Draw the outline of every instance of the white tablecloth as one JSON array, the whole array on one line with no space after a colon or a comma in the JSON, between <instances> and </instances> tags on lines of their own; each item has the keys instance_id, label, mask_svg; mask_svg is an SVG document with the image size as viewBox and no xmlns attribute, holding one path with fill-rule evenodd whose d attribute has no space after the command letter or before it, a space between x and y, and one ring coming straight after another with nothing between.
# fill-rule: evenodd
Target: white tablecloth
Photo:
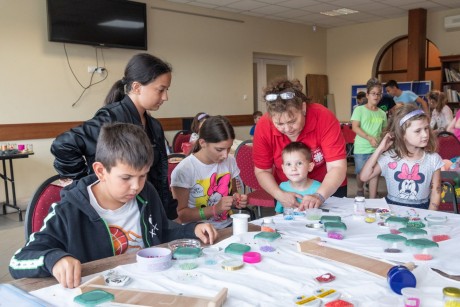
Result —
<instances>
[{"instance_id":1,"label":"white tablecloth","mask_svg":"<svg viewBox=\"0 0 460 307\"><path fill-rule=\"evenodd\" d=\"M363 220L353 217L353 199L331 199L326 202L325 207L331 210L328 215L341 215L349 230L344 240L328 239L324 232L305 227L306 220L303 216L293 221L285 221L281 215L273 217L278 229L282 234L276 251L270 253L262 252L262 261L257 264L246 264L242 269L235 271L224 271L220 265L204 265L204 259L199 258L200 264L197 269L186 271L181 270L175 265L166 271L147 274L138 270L136 264L123 265L114 269L119 273L128 275L134 280L126 287L204 296L214 296L222 288L226 286L229 290L225 306L294 306L295 297L301 295L309 295L318 288L332 288L340 292L344 298L361 307L367 306L371 307L380 306L379 302L386 299L396 299L402 303L401 297L391 291L385 278L377 277L354 268L315 258L299 253L296 242L320 236L329 245L384 259L396 260L402 262L413 261L412 256L406 252L398 255L382 253L375 236L383 231L388 231L375 224L367 224ZM460 216L423 210L418 210L422 219L426 214L447 215L449 224L453 225L452 239L439 243L441 251L439 257L427 262L415 262L418 266L413 272L417 279L417 287L423 291L422 306L431 307L442 306L442 288L448 286L460 287L460 282L443 277L429 268L435 267L452 274L460 275L460 267L457 263L460 255L459 247ZM67 290L57 285L31 292L35 295L57 306L71 305L76 290ZM255 233L246 234L229 238L217 244L222 249L232 242L246 243L254 251L260 251L253 238ZM314 278L325 273L331 273L336 276L336 280L325 284L318 283ZM388 206L382 200L373 201L367 200L367 206L381 207ZM222 251L219 255L219 262L232 257ZM406 208L394 207L393 211L405 215ZM256 220L254 224L260 224L262 220Z\"/></svg>"}]
</instances>

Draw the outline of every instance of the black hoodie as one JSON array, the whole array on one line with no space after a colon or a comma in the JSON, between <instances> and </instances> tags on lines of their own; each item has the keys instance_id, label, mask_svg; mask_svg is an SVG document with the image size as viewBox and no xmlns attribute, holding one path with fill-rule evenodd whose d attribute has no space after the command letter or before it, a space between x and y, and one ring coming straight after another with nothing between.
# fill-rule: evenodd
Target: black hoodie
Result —
<instances>
[{"instance_id":1,"label":"black hoodie","mask_svg":"<svg viewBox=\"0 0 460 307\"><path fill-rule=\"evenodd\" d=\"M9 269L12 277L17 278L46 277L52 275L52 269L58 260L66 256L71 256L83 263L109 257L115 255L110 233L107 225L91 205L87 191L87 187L97 181L97 177L93 174L72 183L61 191L61 201L52 205L40 231L32 234L24 247L16 252L10 262ZM180 238L196 238L194 231L197 223L191 223L183 225L168 220L156 189L147 181L144 188L136 197L140 212L140 222L144 246L148 247Z\"/></svg>"}]
</instances>

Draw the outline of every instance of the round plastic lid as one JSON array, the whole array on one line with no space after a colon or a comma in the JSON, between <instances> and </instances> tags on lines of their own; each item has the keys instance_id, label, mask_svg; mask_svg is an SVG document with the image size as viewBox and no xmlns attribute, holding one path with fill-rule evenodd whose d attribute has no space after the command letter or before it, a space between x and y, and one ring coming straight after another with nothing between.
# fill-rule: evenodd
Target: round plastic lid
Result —
<instances>
[{"instance_id":1,"label":"round plastic lid","mask_svg":"<svg viewBox=\"0 0 460 307\"><path fill-rule=\"evenodd\" d=\"M427 234L427 231L423 229L419 228L409 227L403 227L405 228L400 228L399 231L404 234L415 235L420 235Z\"/></svg>"},{"instance_id":2,"label":"round plastic lid","mask_svg":"<svg viewBox=\"0 0 460 307\"><path fill-rule=\"evenodd\" d=\"M391 289L396 293L401 295L401 289L408 287L416 288L416 279L412 272L407 269L406 267L402 266L396 266L391 269L388 273L388 282Z\"/></svg>"},{"instance_id":3,"label":"round plastic lid","mask_svg":"<svg viewBox=\"0 0 460 307\"><path fill-rule=\"evenodd\" d=\"M247 252L243 254L243 261L247 263L252 263L250 264L259 263L261 260L261 254L257 252Z\"/></svg>"},{"instance_id":4,"label":"round plastic lid","mask_svg":"<svg viewBox=\"0 0 460 307\"><path fill-rule=\"evenodd\" d=\"M428 248L439 247L438 243L434 242L430 240L426 239L422 238L424 239L411 239L406 241L406 245L418 248Z\"/></svg>"},{"instance_id":5,"label":"round plastic lid","mask_svg":"<svg viewBox=\"0 0 460 307\"><path fill-rule=\"evenodd\" d=\"M394 234L382 234L377 236L378 239L388 242L402 242L407 240L406 238L400 235Z\"/></svg>"}]
</instances>

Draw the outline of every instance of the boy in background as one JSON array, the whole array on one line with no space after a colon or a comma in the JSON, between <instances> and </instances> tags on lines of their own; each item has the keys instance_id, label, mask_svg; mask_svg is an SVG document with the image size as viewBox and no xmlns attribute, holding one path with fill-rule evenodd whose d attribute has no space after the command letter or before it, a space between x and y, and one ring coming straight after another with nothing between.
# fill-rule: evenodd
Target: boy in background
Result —
<instances>
[{"instance_id":1,"label":"boy in background","mask_svg":"<svg viewBox=\"0 0 460 307\"><path fill-rule=\"evenodd\" d=\"M256 125L260 118L262 117L263 113L260 111L255 111L253 114L254 124L251 128L250 130L250 134L251 138L251 140L254 136Z\"/></svg>"},{"instance_id":2,"label":"boy in background","mask_svg":"<svg viewBox=\"0 0 460 307\"><path fill-rule=\"evenodd\" d=\"M289 180L281 183L279 186L281 190L294 193L300 204L304 195L308 195L315 194L321 184L321 183L308 177L308 173L314 168L314 162L312 162L311 151L303 142L292 142L285 147L282 152L282 157L283 161L282 168L284 173ZM275 209L276 213L283 213L284 209L281 203L277 201ZM303 210L301 204L299 210Z\"/></svg>"},{"instance_id":3,"label":"boy in background","mask_svg":"<svg viewBox=\"0 0 460 307\"><path fill-rule=\"evenodd\" d=\"M412 104L418 107L420 105L425 114L430 114L430 110L427 102L412 91L403 91L399 88L398 83L394 80L389 80L385 85L386 92L393 97L394 102L398 105L407 104Z\"/></svg>"},{"instance_id":4,"label":"boy in background","mask_svg":"<svg viewBox=\"0 0 460 307\"><path fill-rule=\"evenodd\" d=\"M199 238L205 243L212 244L217 235L215 228L208 223L180 225L168 219L156 190L146 179L153 160L153 150L147 134L140 126L123 123L115 123L102 127L97 144L95 159L93 164L94 174L73 182L61 192L62 200L53 204L41 230L32 234L24 247L16 252L10 261L9 270L14 278L46 277L53 275L63 287L74 288L80 284L81 272L81 263L92 261L124 253L136 252L141 249L180 238Z\"/></svg>"}]
</instances>

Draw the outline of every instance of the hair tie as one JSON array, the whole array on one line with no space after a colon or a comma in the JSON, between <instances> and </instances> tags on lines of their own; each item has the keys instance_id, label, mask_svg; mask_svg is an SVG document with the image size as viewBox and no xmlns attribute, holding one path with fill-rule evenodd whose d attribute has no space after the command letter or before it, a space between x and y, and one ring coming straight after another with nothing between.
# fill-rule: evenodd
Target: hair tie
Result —
<instances>
[{"instance_id":1,"label":"hair tie","mask_svg":"<svg viewBox=\"0 0 460 307\"><path fill-rule=\"evenodd\" d=\"M198 121L200 121L204 118L210 116L206 113L202 113L204 114L200 114L197 118Z\"/></svg>"},{"instance_id":2,"label":"hair tie","mask_svg":"<svg viewBox=\"0 0 460 307\"><path fill-rule=\"evenodd\" d=\"M411 111L411 112L407 114L400 120L399 125L402 126L403 126L404 123L411 118L418 115L424 114L426 113L422 110L418 109L418 110Z\"/></svg>"},{"instance_id":3,"label":"hair tie","mask_svg":"<svg viewBox=\"0 0 460 307\"><path fill-rule=\"evenodd\" d=\"M127 81L125 77L122 77L121 81L123 85L126 85L127 83Z\"/></svg>"}]
</instances>

